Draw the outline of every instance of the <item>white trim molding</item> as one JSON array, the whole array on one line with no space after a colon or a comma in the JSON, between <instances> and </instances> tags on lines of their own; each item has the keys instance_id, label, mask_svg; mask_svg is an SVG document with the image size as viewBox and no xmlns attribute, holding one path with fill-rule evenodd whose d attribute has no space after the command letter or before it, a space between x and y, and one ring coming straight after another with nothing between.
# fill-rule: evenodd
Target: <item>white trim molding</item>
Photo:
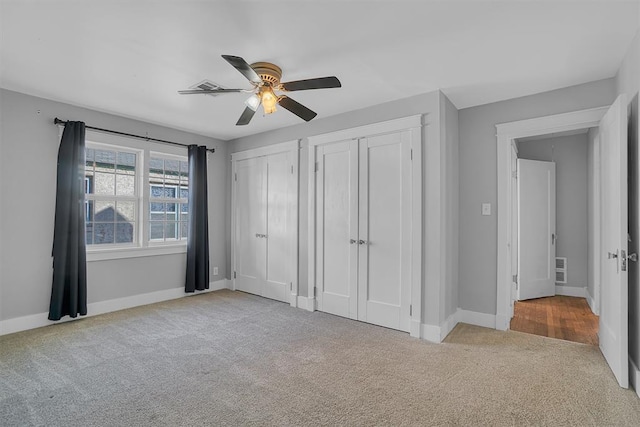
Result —
<instances>
[{"instance_id":1,"label":"white trim molding","mask_svg":"<svg viewBox=\"0 0 640 427\"><path fill-rule=\"evenodd\" d=\"M320 145L333 142L355 139L390 133L413 128L420 128L422 125L422 115L415 115L402 118L385 121L322 134L308 137L308 142L309 146Z\"/></svg>"},{"instance_id":2,"label":"white trim molding","mask_svg":"<svg viewBox=\"0 0 640 427\"><path fill-rule=\"evenodd\" d=\"M421 337L426 340L435 343L442 343L441 331L441 327L434 325L425 324L421 324Z\"/></svg>"},{"instance_id":3,"label":"white trim molding","mask_svg":"<svg viewBox=\"0 0 640 427\"><path fill-rule=\"evenodd\" d=\"M286 142L273 144L266 146L236 152L231 154L231 160L233 161L264 156L290 151L297 151L300 146L300 140L294 140Z\"/></svg>"},{"instance_id":4,"label":"white trim molding","mask_svg":"<svg viewBox=\"0 0 640 427\"><path fill-rule=\"evenodd\" d=\"M314 310L314 298L310 298L298 295L297 298L297 306L298 308L313 312Z\"/></svg>"},{"instance_id":5,"label":"white trim molding","mask_svg":"<svg viewBox=\"0 0 640 427\"><path fill-rule=\"evenodd\" d=\"M555 285L555 294L558 295L574 297L587 298L587 287L578 287L559 285Z\"/></svg>"},{"instance_id":6,"label":"white trim molding","mask_svg":"<svg viewBox=\"0 0 640 427\"><path fill-rule=\"evenodd\" d=\"M599 122L609 108L603 107L536 118L500 124L496 124L497 160L497 180L498 188L497 211L497 296L495 329L508 330L512 314L511 309L512 300L511 289L512 277L510 244L511 240L511 216L510 212L512 188L511 169L511 145L515 139L583 129L599 126Z\"/></svg>"},{"instance_id":7,"label":"white trim molding","mask_svg":"<svg viewBox=\"0 0 640 427\"><path fill-rule=\"evenodd\" d=\"M151 304L179 298L193 296L224 289L229 289L230 285L230 281L226 279L211 282L208 290L188 294L184 292L184 287L175 288L98 302L88 304L87 309L88 314L85 316L80 316L75 318L65 317L59 321L50 321L46 312L9 319L0 321L0 336L8 334L55 324L78 320L120 310Z\"/></svg>"},{"instance_id":8,"label":"white trim molding","mask_svg":"<svg viewBox=\"0 0 640 427\"><path fill-rule=\"evenodd\" d=\"M640 371L629 354L629 379L630 385L635 391L637 396L640 398Z\"/></svg>"},{"instance_id":9,"label":"white trim molding","mask_svg":"<svg viewBox=\"0 0 640 427\"><path fill-rule=\"evenodd\" d=\"M586 296L587 302L591 310L595 315L599 315L599 307L597 303L595 298L589 293L588 288L586 291Z\"/></svg>"}]
</instances>

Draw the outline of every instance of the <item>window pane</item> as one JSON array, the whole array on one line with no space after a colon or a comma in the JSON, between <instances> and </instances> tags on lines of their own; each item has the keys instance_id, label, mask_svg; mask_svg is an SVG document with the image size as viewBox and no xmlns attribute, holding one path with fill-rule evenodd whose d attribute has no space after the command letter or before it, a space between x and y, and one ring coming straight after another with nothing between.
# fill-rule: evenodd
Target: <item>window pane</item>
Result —
<instances>
[{"instance_id":1,"label":"window pane","mask_svg":"<svg viewBox=\"0 0 640 427\"><path fill-rule=\"evenodd\" d=\"M164 227L164 223L162 222L151 222L150 225L150 239L153 240L162 240L164 236L163 233Z\"/></svg>"},{"instance_id":2,"label":"window pane","mask_svg":"<svg viewBox=\"0 0 640 427\"><path fill-rule=\"evenodd\" d=\"M85 232L86 244L89 245L93 244L93 223L89 222L87 222L85 226Z\"/></svg>"},{"instance_id":3,"label":"window pane","mask_svg":"<svg viewBox=\"0 0 640 427\"><path fill-rule=\"evenodd\" d=\"M85 222L89 222L93 221L94 207L94 203L92 200L89 200L85 201Z\"/></svg>"},{"instance_id":4,"label":"window pane","mask_svg":"<svg viewBox=\"0 0 640 427\"><path fill-rule=\"evenodd\" d=\"M165 160L164 164L165 170L165 175L168 177L177 177L179 176L180 166L180 161L176 160Z\"/></svg>"},{"instance_id":5,"label":"window pane","mask_svg":"<svg viewBox=\"0 0 640 427\"><path fill-rule=\"evenodd\" d=\"M94 223L94 244L105 244L114 242L114 223Z\"/></svg>"},{"instance_id":6,"label":"window pane","mask_svg":"<svg viewBox=\"0 0 640 427\"><path fill-rule=\"evenodd\" d=\"M163 203L154 202L150 203L150 211L153 212L164 212L165 208L164 207L164 203Z\"/></svg>"},{"instance_id":7,"label":"window pane","mask_svg":"<svg viewBox=\"0 0 640 427\"><path fill-rule=\"evenodd\" d=\"M162 197L169 198L176 198L177 192L177 187L167 186L165 187L164 188L164 196Z\"/></svg>"},{"instance_id":8,"label":"window pane","mask_svg":"<svg viewBox=\"0 0 640 427\"><path fill-rule=\"evenodd\" d=\"M181 203L180 206L181 206L180 211L183 213L188 213L188 203Z\"/></svg>"},{"instance_id":9,"label":"window pane","mask_svg":"<svg viewBox=\"0 0 640 427\"><path fill-rule=\"evenodd\" d=\"M93 168L94 162L94 152L95 150L90 148L86 148L85 151L85 158L86 166L92 168Z\"/></svg>"},{"instance_id":10,"label":"window pane","mask_svg":"<svg viewBox=\"0 0 640 427\"><path fill-rule=\"evenodd\" d=\"M187 238L188 234L188 223L186 222L182 222L180 223L181 231L181 238Z\"/></svg>"},{"instance_id":11,"label":"window pane","mask_svg":"<svg viewBox=\"0 0 640 427\"><path fill-rule=\"evenodd\" d=\"M95 194L114 195L115 193L115 174L96 172L94 181L95 185Z\"/></svg>"},{"instance_id":12,"label":"window pane","mask_svg":"<svg viewBox=\"0 0 640 427\"><path fill-rule=\"evenodd\" d=\"M180 218L181 221L188 221L188 213L181 213Z\"/></svg>"},{"instance_id":13,"label":"window pane","mask_svg":"<svg viewBox=\"0 0 640 427\"><path fill-rule=\"evenodd\" d=\"M187 199L188 199L188 187L181 186L180 189L180 198Z\"/></svg>"},{"instance_id":14,"label":"window pane","mask_svg":"<svg viewBox=\"0 0 640 427\"><path fill-rule=\"evenodd\" d=\"M85 194L93 194L95 190L94 187L94 175L93 171L89 172L85 172Z\"/></svg>"},{"instance_id":15,"label":"window pane","mask_svg":"<svg viewBox=\"0 0 640 427\"><path fill-rule=\"evenodd\" d=\"M117 201L117 209L116 222L130 222L135 221L135 202L131 201Z\"/></svg>"},{"instance_id":16,"label":"window pane","mask_svg":"<svg viewBox=\"0 0 640 427\"><path fill-rule=\"evenodd\" d=\"M129 223L117 223L116 226L116 243L133 243L133 228L134 230L133 224Z\"/></svg>"},{"instance_id":17,"label":"window pane","mask_svg":"<svg viewBox=\"0 0 640 427\"><path fill-rule=\"evenodd\" d=\"M161 185L150 185L150 197L155 198L163 197L164 193L164 187Z\"/></svg>"},{"instance_id":18,"label":"window pane","mask_svg":"<svg viewBox=\"0 0 640 427\"><path fill-rule=\"evenodd\" d=\"M113 151L99 150L95 150L95 164L96 170L107 171L113 171L115 168L116 153Z\"/></svg>"},{"instance_id":19,"label":"window pane","mask_svg":"<svg viewBox=\"0 0 640 427\"><path fill-rule=\"evenodd\" d=\"M95 221L112 222L115 218L115 201L95 201Z\"/></svg>"},{"instance_id":20,"label":"window pane","mask_svg":"<svg viewBox=\"0 0 640 427\"><path fill-rule=\"evenodd\" d=\"M117 170L119 174L126 174L131 175L135 174L136 156L134 153L130 153L118 152L117 157Z\"/></svg>"},{"instance_id":21,"label":"window pane","mask_svg":"<svg viewBox=\"0 0 640 427\"><path fill-rule=\"evenodd\" d=\"M181 180L183 181L188 180L188 162L184 161L181 161L180 164L180 170Z\"/></svg>"},{"instance_id":22,"label":"window pane","mask_svg":"<svg viewBox=\"0 0 640 427\"><path fill-rule=\"evenodd\" d=\"M150 215L150 220L155 221L164 221L165 219L165 213L163 212L151 212Z\"/></svg>"},{"instance_id":23,"label":"window pane","mask_svg":"<svg viewBox=\"0 0 640 427\"><path fill-rule=\"evenodd\" d=\"M136 195L135 194L135 176L131 175L116 175L116 195L132 196Z\"/></svg>"},{"instance_id":24,"label":"window pane","mask_svg":"<svg viewBox=\"0 0 640 427\"><path fill-rule=\"evenodd\" d=\"M177 229L178 223L176 222L167 222L165 226L165 239L176 239L177 237Z\"/></svg>"},{"instance_id":25,"label":"window pane","mask_svg":"<svg viewBox=\"0 0 640 427\"><path fill-rule=\"evenodd\" d=\"M150 162L149 166L150 172L150 178L160 179L161 182L164 174L164 161L161 159L154 158L150 158Z\"/></svg>"}]
</instances>

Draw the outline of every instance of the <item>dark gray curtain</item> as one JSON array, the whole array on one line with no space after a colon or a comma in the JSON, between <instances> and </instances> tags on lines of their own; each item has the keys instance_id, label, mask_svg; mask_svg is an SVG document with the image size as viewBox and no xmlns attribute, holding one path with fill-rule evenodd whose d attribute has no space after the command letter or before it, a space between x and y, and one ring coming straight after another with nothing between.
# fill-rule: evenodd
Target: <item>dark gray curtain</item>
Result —
<instances>
[{"instance_id":1,"label":"dark gray curtain","mask_svg":"<svg viewBox=\"0 0 640 427\"><path fill-rule=\"evenodd\" d=\"M76 318L78 314L87 315L86 259L85 240L84 196L85 129L85 124L81 122L74 122L68 121L65 126L58 153L56 202L53 247L52 253L53 259L53 276L49 315L49 320L57 320L66 315Z\"/></svg>"},{"instance_id":2,"label":"dark gray curtain","mask_svg":"<svg viewBox=\"0 0 640 427\"><path fill-rule=\"evenodd\" d=\"M209 255L207 177L207 150L205 146L189 145L188 150L189 174L189 193L188 197L189 209L189 230L187 242L187 262L185 292L193 292L197 290L204 290L209 288Z\"/></svg>"}]
</instances>

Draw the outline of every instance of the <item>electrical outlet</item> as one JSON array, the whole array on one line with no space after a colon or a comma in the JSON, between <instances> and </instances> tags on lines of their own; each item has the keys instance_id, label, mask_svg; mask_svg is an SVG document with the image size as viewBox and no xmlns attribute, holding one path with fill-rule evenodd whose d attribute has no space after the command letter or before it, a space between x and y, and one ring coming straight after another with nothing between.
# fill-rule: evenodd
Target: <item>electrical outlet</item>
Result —
<instances>
[{"instance_id":1,"label":"electrical outlet","mask_svg":"<svg viewBox=\"0 0 640 427\"><path fill-rule=\"evenodd\" d=\"M482 215L485 216L490 216L491 214L491 204L489 203L482 203Z\"/></svg>"},{"instance_id":2,"label":"electrical outlet","mask_svg":"<svg viewBox=\"0 0 640 427\"><path fill-rule=\"evenodd\" d=\"M213 269L213 273L214 275L218 275L219 274L219 270L218 267L214 267Z\"/></svg>"}]
</instances>

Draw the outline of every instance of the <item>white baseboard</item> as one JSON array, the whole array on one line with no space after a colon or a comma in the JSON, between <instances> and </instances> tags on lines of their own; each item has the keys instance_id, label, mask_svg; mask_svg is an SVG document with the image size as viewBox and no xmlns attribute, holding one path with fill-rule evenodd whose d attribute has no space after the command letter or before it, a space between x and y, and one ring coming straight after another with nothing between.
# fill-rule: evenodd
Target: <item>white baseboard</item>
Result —
<instances>
[{"instance_id":1,"label":"white baseboard","mask_svg":"<svg viewBox=\"0 0 640 427\"><path fill-rule=\"evenodd\" d=\"M510 327L510 317L503 315L496 315L495 318L495 329L498 330L505 331L509 329Z\"/></svg>"},{"instance_id":2,"label":"white baseboard","mask_svg":"<svg viewBox=\"0 0 640 427\"><path fill-rule=\"evenodd\" d=\"M496 315L477 312L460 309L458 309L457 314L458 322L465 323L488 328L497 329Z\"/></svg>"},{"instance_id":3,"label":"white baseboard","mask_svg":"<svg viewBox=\"0 0 640 427\"><path fill-rule=\"evenodd\" d=\"M558 295L576 297L587 298L587 287L577 287L569 286L555 285L555 294Z\"/></svg>"},{"instance_id":4,"label":"white baseboard","mask_svg":"<svg viewBox=\"0 0 640 427\"><path fill-rule=\"evenodd\" d=\"M421 328L422 330L420 335L424 339L431 342L437 343L441 343L441 329L439 326L426 324L421 324Z\"/></svg>"},{"instance_id":5,"label":"white baseboard","mask_svg":"<svg viewBox=\"0 0 640 427\"><path fill-rule=\"evenodd\" d=\"M297 307L309 311L314 311L315 307L315 300L316 299L307 297L301 296L297 296Z\"/></svg>"},{"instance_id":6,"label":"white baseboard","mask_svg":"<svg viewBox=\"0 0 640 427\"><path fill-rule=\"evenodd\" d=\"M599 315L599 308L595 300L591 295L587 288L586 292L586 296L587 302L591 310L595 315Z\"/></svg>"},{"instance_id":7,"label":"white baseboard","mask_svg":"<svg viewBox=\"0 0 640 427\"><path fill-rule=\"evenodd\" d=\"M633 361L629 355L629 369L630 385L635 391L638 397L640 398L640 371Z\"/></svg>"},{"instance_id":8,"label":"white baseboard","mask_svg":"<svg viewBox=\"0 0 640 427\"><path fill-rule=\"evenodd\" d=\"M420 320L417 320L411 319L410 326L410 330L409 332L411 337L417 338L421 338L421 325Z\"/></svg>"},{"instance_id":9,"label":"white baseboard","mask_svg":"<svg viewBox=\"0 0 640 427\"><path fill-rule=\"evenodd\" d=\"M459 315L460 309L459 309L453 313L444 321L440 327L440 341L443 341L455 327L459 321Z\"/></svg>"},{"instance_id":10,"label":"white baseboard","mask_svg":"<svg viewBox=\"0 0 640 427\"><path fill-rule=\"evenodd\" d=\"M188 294L184 292L184 287L175 288L137 295L92 303L87 305L87 315L74 318L66 317L58 321L49 321L47 312L24 316L0 321L0 336L8 334L64 322L77 320L102 314L154 303L185 297L191 296L223 289L229 289L230 281L226 279L211 282L208 290Z\"/></svg>"}]
</instances>

